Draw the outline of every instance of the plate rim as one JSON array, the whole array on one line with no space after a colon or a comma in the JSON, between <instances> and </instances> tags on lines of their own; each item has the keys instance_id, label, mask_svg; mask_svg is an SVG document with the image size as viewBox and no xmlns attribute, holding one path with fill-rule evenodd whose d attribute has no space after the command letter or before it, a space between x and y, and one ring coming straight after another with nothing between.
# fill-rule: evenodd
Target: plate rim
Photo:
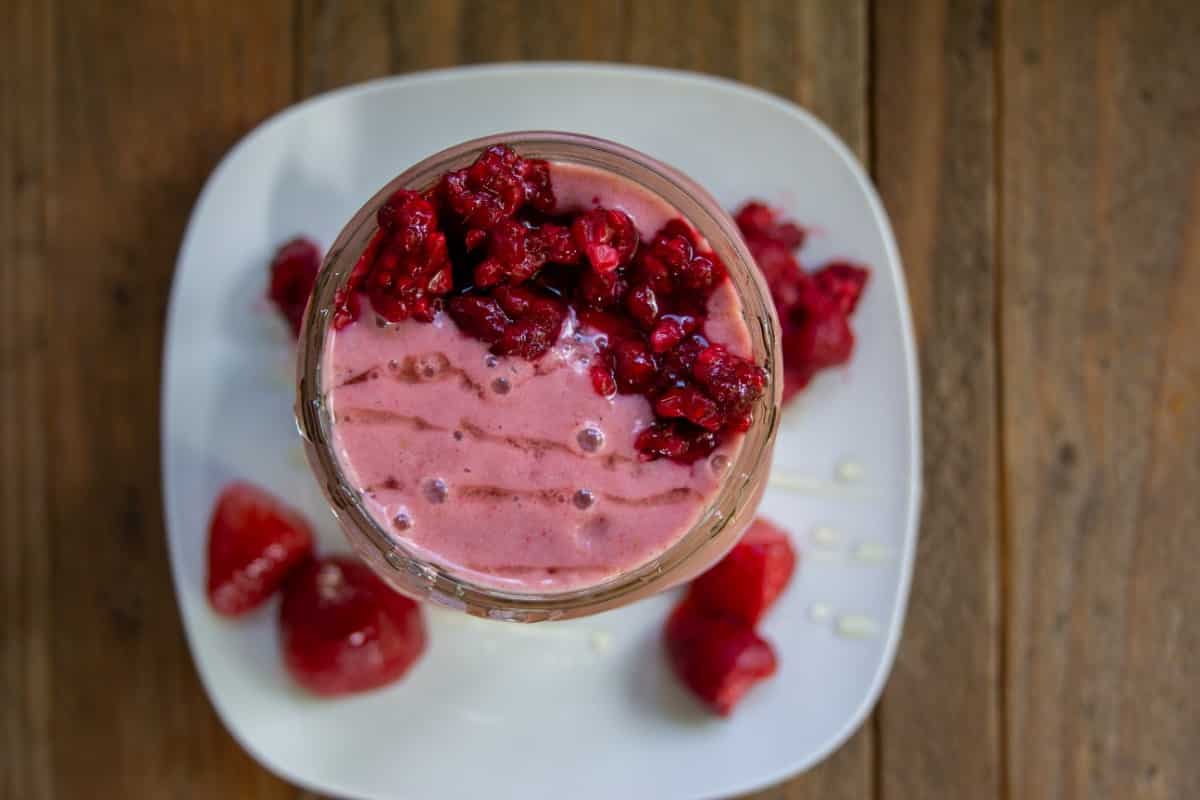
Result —
<instances>
[{"instance_id":1,"label":"plate rim","mask_svg":"<svg viewBox=\"0 0 1200 800\"><path fill-rule=\"evenodd\" d=\"M223 155L208 175L192 206L174 264L164 323L159 400L160 462L164 524L174 592L192 664L213 709L225 730L255 761L277 776L308 790L337 793L344 791L297 775L258 749L230 720L198 657L199 648L183 597L182 555L171 532L178 515L168 465L174 462L167 432L170 403L169 359L177 337L175 321L181 301L180 274L184 257L192 248L196 234L196 213L234 160L255 139L315 105L337 98L387 92L402 86L493 75L510 76L548 73L675 81L732 94L748 95L806 124L836 153L865 195L874 221L882 236L889 269L895 286L905 377L909 455L904 548L899 562L897 594L880 660L863 699L832 737L786 768L757 776L754 780L723 787L711 797L755 791L803 773L829 756L859 729L878 702L895 661L907 611L920 529L919 523L923 499L921 397L915 333L906 278L891 223L874 183L857 157L827 124L798 104L751 85L720 76L669 68L589 61L542 61L534 62L496 62L426 70L376 78L312 95L271 115L242 135Z\"/></svg>"}]
</instances>

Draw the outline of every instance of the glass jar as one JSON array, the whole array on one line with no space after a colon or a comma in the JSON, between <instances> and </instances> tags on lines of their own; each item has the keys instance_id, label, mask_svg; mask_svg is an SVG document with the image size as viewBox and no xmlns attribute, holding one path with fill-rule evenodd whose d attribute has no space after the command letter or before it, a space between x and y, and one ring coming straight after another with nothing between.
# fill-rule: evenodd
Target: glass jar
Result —
<instances>
[{"instance_id":1,"label":"glass jar","mask_svg":"<svg viewBox=\"0 0 1200 800\"><path fill-rule=\"evenodd\" d=\"M778 324L769 292L732 220L702 187L678 171L622 145L588 136L557 132L515 132L473 140L429 156L388 183L352 217L330 248L315 286L299 344L297 421L311 466L341 526L355 550L386 581L404 594L487 618L525 622L573 618L618 607L695 577L729 550L752 520L766 485L783 389ZM632 182L663 199L695 228L725 265L738 297L751 340L753 360L767 370L768 386L753 409L753 422L711 502L689 531L657 557L595 586L548 593L522 593L475 584L428 560L417 557L379 525L366 509L358 491L348 482L331 444L333 421L321 387L327 341L335 295L376 229L376 210L398 189L426 190L446 172L470 165L485 148L505 143L523 157L595 167Z\"/></svg>"}]
</instances>

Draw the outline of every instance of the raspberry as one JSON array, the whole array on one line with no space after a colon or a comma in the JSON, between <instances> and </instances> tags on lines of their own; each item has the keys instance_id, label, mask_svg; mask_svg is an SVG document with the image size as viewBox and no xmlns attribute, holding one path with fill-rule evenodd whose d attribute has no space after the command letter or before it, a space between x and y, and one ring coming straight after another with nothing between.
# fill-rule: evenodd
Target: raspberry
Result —
<instances>
[{"instance_id":1,"label":"raspberry","mask_svg":"<svg viewBox=\"0 0 1200 800\"><path fill-rule=\"evenodd\" d=\"M848 262L840 261L828 264L813 274L813 280L819 292L832 299L842 315L849 315L855 310L868 276L866 269Z\"/></svg>"},{"instance_id":2,"label":"raspberry","mask_svg":"<svg viewBox=\"0 0 1200 800\"><path fill-rule=\"evenodd\" d=\"M506 146L497 145L488 148L471 166L445 174L439 188L439 194L470 231L488 232L503 219L510 218L527 205L546 214L552 212L555 204L548 165L545 161L523 159ZM468 232L478 244L481 235Z\"/></svg>"},{"instance_id":3,"label":"raspberry","mask_svg":"<svg viewBox=\"0 0 1200 800\"><path fill-rule=\"evenodd\" d=\"M687 386L680 388L672 388L662 394L655 404L656 415L665 418L682 418L710 431L719 430L724 422L716 403L693 386Z\"/></svg>"},{"instance_id":4,"label":"raspberry","mask_svg":"<svg viewBox=\"0 0 1200 800\"><path fill-rule=\"evenodd\" d=\"M811 274L804 271L791 251L804 242L805 232L793 223L779 220L777 212L760 203L749 203L738 212L736 220L755 260L768 285L780 320L784 358L784 403L806 386L819 370L847 362L853 352L854 338L848 319L856 307L868 276L866 268L843 261L834 262Z\"/></svg>"},{"instance_id":5,"label":"raspberry","mask_svg":"<svg viewBox=\"0 0 1200 800\"><path fill-rule=\"evenodd\" d=\"M721 345L711 345L697 355L692 372L697 382L708 390L709 394L718 402L727 414L743 414L761 394L765 386L766 376L761 368L749 361L730 353Z\"/></svg>"},{"instance_id":6,"label":"raspberry","mask_svg":"<svg viewBox=\"0 0 1200 800\"><path fill-rule=\"evenodd\" d=\"M463 332L472 337L488 343L494 343L500 339L511 321L494 298L478 295L465 295L452 298L448 308L452 318Z\"/></svg>"},{"instance_id":7,"label":"raspberry","mask_svg":"<svg viewBox=\"0 0 1200 800\"><path fill-rule=\"evenodd\" d=\"M619 392L626 394L642 393L650 388L655 377L657 368L653 357L640 342L632 339L625 339L618 342L612 349L615 375Z\"/></svg>"},{"instance_id":8,"label":"raspberry","mask_svg":"<svg viewBox=\"0 0 1200 800\"><path fill-rule=\"evenodd\" d=\"M291 326L294 335L299 336L305 310L320 268L321 252L315 243L303 237L297 237L282 245L275 253L270 264L270 280L267 295Z\"/></svg>"},{"instance_id":9,"label":"raspberry","mask_svg":"<svg viewBox=\"0 0 1200 800\"><path fill-rule=\"evenodd\" d=\"M625 298L625 307L629 314L644 328L652 328L657 320L659 312L659 304L654 289L644 284L630 290Z\"/></svg>"},{"instance_id":10,"label":"raspberry","mask_svg":"<svg viewBox=\"0 0 1200 800\"><path fill-rule=\"evenodd\" d=\"M689 464L712 453L718 444L717 436L713 432L701 429L682 421L657 422L641 432L635 441L635 448L643 462L665 457L680 464Z\"/></svg>"},{"instance_id":11,"label":"raspberry","mask_svg":"<svg viewBox=\"0 0 1200 800\"><path fill-rule=\"evenodd\" d=\"M593 270L602 277L608 276L616 270L629 264L638 246L639 237L631 218L623 212L611 209L595 209L578 215L572 223L571 230L576 244L585 255Z\"/></svg>"},{"instance_id":12,"label":"raspberry","mask_svg":"<svg viewBox=\"0 0 1200 800\"><path fill-rule=\"evenodd\" d=\"M735 220L744 237L748 240L766 240L777 244L789 251L797 249L802 245L806 237L806 231L789 221L777 221L778 213L764 204L750 201L735 215Z\"/></svg>"}]
</instances>

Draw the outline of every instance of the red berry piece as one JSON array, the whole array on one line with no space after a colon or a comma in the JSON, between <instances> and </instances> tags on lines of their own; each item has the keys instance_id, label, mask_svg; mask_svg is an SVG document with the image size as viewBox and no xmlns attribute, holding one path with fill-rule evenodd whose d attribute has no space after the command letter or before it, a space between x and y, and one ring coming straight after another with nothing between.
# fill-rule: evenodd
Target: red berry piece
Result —
<instances>
[{"instance_id":1,"label":"red berry piece","mask_svg":"<svg viewBox=\"0 0 1200 800\"><path fill-rule=\"evenodd\" d=\"M210 603L216 611L229 616L241 615L259 606L278 588L289 571L310 557L312 552L312 532L306 521L297 513L260 488L244 482L235 482L226 487L219 496L209 525L207 591Z\"/></svg>"},{"instance_id":2,"label":"red berry piece","mask_svg":"<svg viewBox=\"0 0 1200 800\"><path fill-rule=\"evenodd\" d=\"M843 261L829 263L811 276L816 288L827 297L831 298L842 315L849 315L855 310L868 276L868 271L862 267Z\"/></svg>"},{"instance_id":3,"label":"red berry piece","mask_svg":"<svg viewBox=\"0 0 1200 800\"><path fill-rule=\"evenodd\" d=\"M545 161L523 159L506 146L498 145L489 148L469 167L448 173L443 178L438 192L450 208L469 229L468 236L473 238L477 247L481 240L480 232L490 231L501 220L510 218L527 205L545 213L552 212L555 204L550 177L549 166Z\"/></svg>"},{"instance_id":4,"label":"red berry piece","mask_svg":"<svg viewBox=\"0 0 1200 800\"><path fill-rule=\"evenodd\" d=\"M752 627L733 615L708 614L686 600L673 611L665 626L664 639L669 662L674 673L689 690L711 710L720 716L728 716L751 688L774 674L777 668L777 659L770 644L755 633Z\"/></svg>"},{"instance_id":5,"label":"red berry piece","mask_svg":"<svg viewBox=\"0 0 1200 800\"><path fill-rule=\"evenodd\" d=\"M606 397L611 397L616 394L617 390L615 379L611 367L606 363L593 364L590 370L590 377L592 381L593 387L597 394Z\"/></svg>"},{"instance_id":6,"label":"red berry piece","mask_svg":"<svg viewBox=\"0 0 1200 800\"><path fill-rule=\"evenodd\" d=\"M635 287L629 291L625 298L625 307L629 314L644 328L652 328L657 320L659 313L659 303L654 289L648 285L643 284Z\"/></svg>"},{"instance_id":7,"label":"red berry piece","mask_svg":"<svg viewBox=\"0 0 1200 800\"><path fill-rule=\"evenodd\" d=\"M724 420L715 402L706 396L692 385L679 388L672 388L663 393L655 403L655 411L658 416L664 418L683 418L707 430L716 431L722 427Z\"/></svg>"},{"instance_id":8,"label":"red berry piece","mask_svg":"<svg viewBox=\"0 0 1200 800\"><path fill-rule=\"evenodd\" d=\"M632 259L639 243L639 236L631 218L622 211L601 208L582 213L572 223L571 230L576 244L586 257L593 270L603 279L613 274L618 268L628 265Z\"/></svg>"},{"instance_id":9,"label":"red berry piece","mask_svg":"<svg viewBox=\"0 0 1200 800\"><path fill-rule=\"evenodd\" d=\"M611 349L618 390L624 394L634 394L644 392L651 387L656 375L657 368L653 357L641 343L632 339L625 339L617 342Z\"/></svg>"},{"instance_id":10,"label":"red berry piece","mask_svg":"<svg viewBox=\"0 0 1200 800\"><path fill-rule=\"evenodd\" d=\"M451 299L448 309L451 316L461 330L469 336L488 343L494 343L500 339L511 322L510 318L506 315L495 298L479 295L463 295Z\"/></svg>"},{"instance_id":11,"label":"red berry piece","mask_svg":"<svg viewBox=\"0 0 1200 800\"><path fill-rule=\"evenodd\" d=\"M296 682L317 695L334 696L364 691L389 684L403 676L422 653L426 643L425 625L418 604L392 590L364 564L348 558L332 557L308 563L287 580L280 612L281 644L285 666Z\"/></svg>"},{"instance_id":12,"label":"red berry piece","mask_svg":"<svg viewBox=\"0 0 1200 800\"><path fill-rule=\"evenodd\" d=\"M697 355L693 368L693 374L696 380L721 406L726 413L742 413L749 409L751 404L760 397L765 387L766 376L762 368L747 360L730 353L721 345L711 345Z\"/></svg>"},{"instance_id":13,"label":"red berry piece","mask_svg":"<svg viewBox=\"0 0 1200 800\"><path fill-rule=\"evenodd\" d=\"M809 370L816 370L843 364L849 360L854 346L854 336L846 317L839 313L834 313L824 316L811 316L794 332L782 339L785 360Z\"/></svg>"},{"instance_id":14,"label":"red berry piece","mask_svg":"<svg viewBox=\"0 0 1200 800\"><path fill-rule=\"evenodd\" d=\"M786 532L762 518L757 518L742 538L721 561L694 581L689 590L688 599L706 612L731 614L751 626L755 625L775 602L789 583L796 565L796 555Z\"/></svg>"},{"instance_id":15,"label":"red berry piece","mask_svg":"<svg viewBox=\"0 0 1200 800\"><path fill-rule=\"evenodd\" d=\"M295 336L299 335L304 313L319 270L322 256L318 246L307 238L297 237L287 242L277 250L270 264L270 280L267 295L290 325Z\"/></svg>"},{"instance_id":16,"label":"red berry piece","mask_svg":"<svg viewBox=\"0 0 1200 800\"><path fill-rule=\"evenodd\" d=\"M748 240L754 239L767 240L777 244L789 250L795 250L802 245L806 237L806 231L789 221L779 221L777 212L762 203L749 202L735 216L735 220L744 237Z\"/></svg>"},{"instance_id":17,"label":"red berry piece","mask_svg":"<svg viewBox=\"0 0 1200 800\"><path fill-rule=\"evenodd\" d=\"M658 422L644 429L635 440L635 447L641 460L647 461L665 457L680 464L690 464L712 453L719 442L716 434L682 421Z\"/></svg>"}]
</instances>

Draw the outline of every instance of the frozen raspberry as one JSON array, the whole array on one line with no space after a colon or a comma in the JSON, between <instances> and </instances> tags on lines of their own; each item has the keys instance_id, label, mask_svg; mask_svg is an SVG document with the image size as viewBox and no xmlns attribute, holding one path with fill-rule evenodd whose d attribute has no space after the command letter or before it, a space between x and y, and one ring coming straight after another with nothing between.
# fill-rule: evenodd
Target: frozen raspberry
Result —
<instances>
[{"instance_id":1,"label":"frozen raspberry","mask_svg":"<svg viewBox=\"0 0 1200 800\"><path fill-rule=\"evenodd\" d=\"M654 326L659 314L659 304L654 289L648 285L642 284L631 289L625 297L625 307L629 314L643 327L650 328Z\"/></svg>"},{"instance_id":2,"label":"frozen raspberry","mask_svg":"<svg viewBox=\"0 0 1200 800\"><path fill-rule=\"evenodd\" d=\"M787 533L763 518L756 518L742 538L721 561L694 581L690 586L688 600L709 613L729 613L752 627L757 623L785 589L795 569L796 555Z\"/></svg>"},{"instance_id":3,"label":"frozen raspberry","mask_svg":"<svg viewBox=\"0 0 1200 800\"><path fill-rule=\"evenodd\" d=\"M764 239L780 245L790 251L797 249L802 245L806 237L806 231L789 221L779 221L777 212L762 203L749 202L735 216L736 223L746 239Z\"/></svg>"},{"instance_id":4,"label":"frozen raspberry","mask_svg":"<svg viewBox=\"0 0 1200 800\"><path fill-rule=\"evenodd\" d=\"M618 389L623 394L643 393L653 384L657 369L654 358L640 342L632 339L623 339L615 344L611 350Z\"/></svg>"},{"instance_id":5,"label":"frozen raspberry","mask_svg":"<svg viewBox=\"0 0 1200 800\"><path fill-rule=\"evenodd\" d=\"M310 557L312 552L312 532L308 524L298 513L258 487L242 482L235 482L224 489L218 498L209 527L207 591L211 606L220 613L231 616L241 615L261 605L280 585L289 571Z\"/></svg>"},{"instance_id":6,"label":"frozen raspberry","mask_svg":"<svg viewBox=\"0 0 1200 800\"><path fill-rule=\"evenodd\" d=\"M708 613L685 600L672 613L665 626L664 639L669 662L674 672L684 685L714 712L727 717L746 693L755 685L773 675L777 668L777 660L771 645L755 633L752 627L733 615Z\"/></svg>"},{"instance_id":7,"label":"frozen raspberry","mask_svg":"<svg viewBox=\"0 0 1200 800\"><path fill-rule=\"evenodd\" d=\"M299 336L305 310L320 268L321 252L315 243L303 237L297 237L282 245L275 253L270 264L270 280L267 295L291 326L294 335Z\"/></svg>"},{"instance_id":8,"label":"frozen raspberry","mask_svg":"<svg viewBox=\"0 0 1200 800\"><path fill-rule=\"evenodd\" d=\"M468 228L468 236L480 242L480 232L485 234L503 219L510 218L527 205L546 214L552 212L555 204L550 178L549 165L544 161L521 158L507 146L497 145L489 148L470 166L444 175L438 193Z\"/></svg>"},{"instance_id":9,"label":"frozen raspberry","mask_svg":"<svg viewBox=\"0 0 1200 800\"><path fill-rule=\"evenodd\" d=\"M285 666L297 683L318 695L333 696L370 690L393 682L405 674L425 649L426 633L421 611L416 602L393 591L364 564L348 558L332 557L307 564L288 579L280 612L281 645Z\"/></svg>"},{"instance_id":10,"label":"frozen raspberry","mask_svg":"<svg viewBox=\"0 0 1200 800\"><path fill-rule=\"evenodd\" d=\"M641 432L635 441L635 447L641 460L647 461L665 457L680 464L690 464L712 453L719 443L715 433L695 426L683 421L676 420L671 422L657 422Z\"/></svg>"},{"instance_id":11,"label":"frozen raspberry","mask_svg":"<svg viewBox=\"0 0 1200 800\"><path fill-rule=\"evenodd\" d=\"M472 337L488 343L493 343L499 340L511 321L494 298L480 295L463 295L451 299L448 309L452 318L463 332Z\"/></svg>"},{"instance_id":12,"label":"frozen raspberry","mask_svg":"<svg viewBox=\"0 0 1200 800\"><path fill-rule=\"evenodd\" d=\"M631 218L623 212L611 209L594 209L577 216L570 227L575 241L586 257L593 270L602 278L606 278L619 268L628 265L632 259L639 243L639 236Z\"/></svg>"},{"instance_id":13,"label":"frozen raspberry","mask_svg":"<svg viewBox=\"0 0 1200 800\"><path fill-rule=\"evenodd\" d=\"M718 431L725 421L718 408L716 403L692 385L679 388L672 388L660 395L654 406L656 414L663 418L682 418L710 431Z\"/></svg>"},{"instance_id":14,"label":"frozen raspberry","mask_svg":"<svg viewBox=\"0 0 1200 800\"><path fill-rule=\"evenodd\" d=\"M804 241L804 230L792 223L780 220L776 212L761 203L749 203L738 212L736 220L755 260L768 285L779 317L784 358L784 403L806 386L819 370L847 362L852 352L855 340L847 318L855 309L868 276L866 268L843 261L834 262L811 274L802 269L792 251Z\"/></svg>"},{"instance_id":15,"label":"frozen raspberry","mask_svg":"<svg viewBox=\"0 0 1200 800\"><path fill-rule=\"evenodd\" d=\"M615 379L610 365L605 361L601 363L593 364L590 370L590 376L595 392L603 397L611 397L616 394L617 390Z\"/></svg>"},{"instance_id":16,"label":"frozen raspberry","mask_svg":"<svg viewBox=\"0 0 1200 800\"><path fill-rule=\"evenodd\" d=\"M849 315L855 310L868 276L867 269L841 260L826 265L813 274L812 279L818 291L833 300L839 311L844 315Z\"/></svg>"},{"instance_id":17,"label":"frozen raspberry","mask_svg":"<svg viewBox=\"0 0 1200 800\"><path fill-rule=\"evenodd\" d=\"M824 316L810 316L792 333L783 339L783 346L785 361L789 359L813 371L842 364L849 360L854 346L854 336L846 317L839 313L834 313Z\"/></svg>"},{"instance_id":18,"label":"frozen raspberry","mask_svg":"<svg viewBox=\"0 0 1200 800\"><path fill-rule=\"evenodd\" d=\"M728 352L722 345L711 345L697 355L693 368L693 376L721 406L727 414L744 413L761 394L765 387L766 376L763 370L752 362Z\"/></svg>"}]
</instances>

